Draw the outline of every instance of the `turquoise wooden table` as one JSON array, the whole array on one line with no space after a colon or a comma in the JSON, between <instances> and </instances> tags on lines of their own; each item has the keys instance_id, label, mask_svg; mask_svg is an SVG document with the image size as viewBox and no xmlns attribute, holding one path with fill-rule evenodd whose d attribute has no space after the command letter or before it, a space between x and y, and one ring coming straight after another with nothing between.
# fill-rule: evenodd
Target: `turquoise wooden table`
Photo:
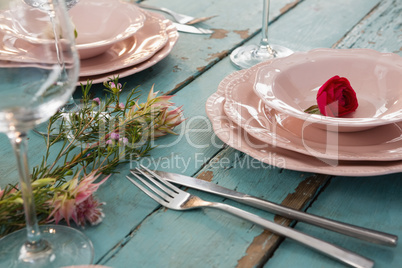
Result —
<instances>
[{"instance_id":1,"label":"turquoise wooden table","mask_svg":"<svg viewBox=\"0 0 402 268\"><path fill-rule=\"evenodd\" d=\"M141 163L153 168L187 175L199 178L306 212L341 221L402 236L402 173L365 177L346 177L302 172L279 168L262 163L224 144L215 136L205 110L206 99L216 91L223 78L237 70L231 63L229 57L230 52L244 44L256 44L260 40L262 0L185 1L181 0L147 0L143 2L199 17L219 15L199 25L214 30L211 35L198 35L181 33L178 42L167 57L155 65L139 73L120 79L133 89L137 84L145 95L154 83L155 89L167 94L175 94L173 100L177 106L183 105L184 115L187 119L175 130L183 135L163 137L155 142L160 146L151 152L150 156L129 164L121 165L118 174L114 174L97 192L98 198L107 204L102 208L106 216L101 224L87 227L83 231L92 240L95 250L95 263L111 267L302 267L345 267L339 263L288 239L284 239L257 226L229 215L210 209L181 212L165 209L145 195L125 178L131 168ZM402 55L402 0L340 0L336 1L316 0L271 0L270 27L270 41L290 48L295 51L305 51L316 48L368 48ZM283 225L288 226L341 246L374 260L377 267L402 267L402 244L392 248L368 243L303 223L299 223L222 198L194 190L187 190L211 201L219 201L237 206ZM0 166L1 176L14 180L17 176L12 160L4 157L12 152L7 140L2 136ZM43 152L43 142L36 136L31 134L30 145L31 166L41 160L34 156Z\"/></svg>"}]
</instances>

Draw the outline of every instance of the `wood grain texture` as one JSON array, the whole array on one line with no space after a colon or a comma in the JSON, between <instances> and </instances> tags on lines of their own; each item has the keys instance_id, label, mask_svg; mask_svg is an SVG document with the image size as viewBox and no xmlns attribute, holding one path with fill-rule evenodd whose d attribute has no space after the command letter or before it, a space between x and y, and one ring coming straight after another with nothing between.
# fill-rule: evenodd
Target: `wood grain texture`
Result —
<instances>
[{"instance_id":1,"label":"wood grain texture","mask_svg":"<svg viewBox=\"0 0 402 268\"><path fill-rule=\"evenodd\" d=\"M386 0L388 1L383 1L371 12L342 39L337 46L337 48L367 48L374 49L381 52L389 52L401 55L402 53L402 2L399 0Z\"/></svg>"},{"instance_id":2,"label":"wood grain texture","mask_svg":"<svg viewBox=\"0 0 402 268\"><path fill-rule=\"evenodd\" d=\"M309 213L314 213L338 220L355 224L378 230L392 233L400 237L402 236L402 229L400 224L402 195L401 178L401 174L391 175L360 179L361 178L345 177L334 178L328 186L308 210ZM312 227L302 223L298 223L295 228L296 229L327 240L349 249L372 259L375 261L375 267L399 267L402 262L402 248L400 244L394 248L384 247L364 242L327 231ZM300 246L285 240L285 241L264 267L346 267L334 261ZM301 262L303 266L298 266Z\"/></svg>"}]
</instances>

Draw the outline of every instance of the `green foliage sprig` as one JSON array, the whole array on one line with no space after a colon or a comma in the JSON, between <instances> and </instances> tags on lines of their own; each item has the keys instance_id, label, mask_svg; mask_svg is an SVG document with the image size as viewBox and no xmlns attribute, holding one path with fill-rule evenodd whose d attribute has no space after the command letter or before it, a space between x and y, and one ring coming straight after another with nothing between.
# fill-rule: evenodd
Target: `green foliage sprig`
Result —
<instances>
[{"instance_id":1,"label":"green foliage sprig","mask_svg":"<svg viewBox=\"0 0 402 268\"><path fill-rule=\"evenodd\" d=\"M101 174L107 175L115 172L118 165L147 155L152 149L151 140L170 133L174 134L172 129L183 121L181 107L173 109L172 96L158 96L151 87L146 103L138 103L139 94L136 88L129 92L124 103L120 99L120 94L125 91L125 85L119 84L118 77L104 83L106 94L102 101L98 98L91 98L90 90L92 85L89 81L86 86L81 85L82 93L82 99L79 107L68 113L61 111L57 112L49 121L47 132L43 136L46 147L45 153L40 164L34 167L32 171L32 186L39 224L64 219L68 224L71 217L79 226L86 223L76 219L79 213L85 218L86 210L78 209L79 202L95 202L92 196L87 196L85 200L77 200L77 193L81 188L90 186L96 190L98 186L94 187L93 181ZM24 214L21 194L17 184L6 186L0 193L0 236L25 226ZM103 215L99 208L96 219L86 218L91 224L98 223ZM66 206L74 206L74 215L65 215ZM103 203L97 202L98 207Z\"/></svg>"}]
</instances>

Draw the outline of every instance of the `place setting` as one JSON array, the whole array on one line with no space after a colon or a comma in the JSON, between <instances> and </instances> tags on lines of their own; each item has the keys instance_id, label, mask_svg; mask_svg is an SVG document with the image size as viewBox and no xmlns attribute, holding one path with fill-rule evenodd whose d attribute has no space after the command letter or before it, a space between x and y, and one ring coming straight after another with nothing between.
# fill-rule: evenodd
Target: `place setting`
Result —
<instances>
[{"instance_id":1,"label":"place setting","mask_svg":"<svg viewBox=\"0 0 402 268\"><path fill-rule=\"evenodd\" d=\"M173 23L160 14L142 9L134 4L122 1L103 0L99 1L91 0L81 0L71 5L68 11L75 28L76 46L80 59L80 71L78 84L86 84L89 80L93 83L101 83L114 76L124 77L134 74L152 66L166 57L172 50L178 39L179 35ZM34 42L25 42L24 32L30 32L40 26L42 20L38 17L35 24L30 25L24 29L17 29L23 34L17 39L13 36L3 36L2 50L11 52L1 58L2 61L12 60L17 65L29 66L38 48ZM1 19L3 24L7 24L12 13L11 9ZM33 17L43 15L33 8L27 13ZM11 24L10 28L14 28Z\"/></svg>"},{"instance_id":2,"label":"place setting","mask_svg":"<svg viewBox=\"0 0 402 268\"><path fill-rule=\"evenodd\" d=\"M402 111L401 101L402 95L398 89L402 83L402 58L394 53L383 53L368 49L337 49L319 48L304 52L294 52L282 46L270 45L268 41L268 19L269 1L264 1L262 37L259 45L240 47L232 52L230 57L233 64L242 70L230 74L221 81L216 92L208 100L206 104L207 114L212 123L216 135L225 143L263 162L281 168L343 176L372 176L393 173L402 171Z\"/></svg>"},{"instance_id":3,"label":"place setting","mask_svg":"<svg viewBox=\"0 0 402 268\"><path fill-rule=\"evenodd\" d=\"M69 10L72 20L76 27L77 35L77 48L80 55L81 63L79 83L86 84L89 79L94 83L100 83L114 76L124 77L134 74L152 66L162 60L170 53L178 39L179 35L172 22L161 15L151 11L147 11L134 4L122 1L116 1L104 0L100 1L86 0L81 0L74 7ZM88 14L93 14L96 16L88 16ZM97 38L99 40L91 40Z\"/></svg>"},{"instance_id":4,"label":"place setting","mask_svg":"<svg viewBox=\"0 0 402 268\"><path fill-rule=\"evenodd\" d=\"M385 174L402 171L401 140L401 121L400 92L394 89L402 82L402 68L397 63L402 61L398 55L365 49L338 50L334 49L316 49L308 52L297 52L288 57L261 63L254 67L236 72L226 77L220 84L216 93L211 96L206 105L207 113L214 126L215 132L225 143L262 161L279 167L305 171L345 176L365 176ZM359 104L356 110L345 116L339 117L310 114L304 111L315 103L318 89L331 77L338 74L349 79L356 93Z\"/></svg>"},{"instance_id":5,"label":"place setting","mask_svg":"<svg viewBox=\"0 0 402 268\"><path fill-rule=\"evenodd\" d=\"M91 0L81 0L68 11L76 27L77 37L77 47L81 60L79 84L86 84L89 80L93 83L101 83L110 78L117 75L121 78L137 73L154 65L163 59L171 52L179 37L178 31L199 34L212 34L211 30L194 26L194 24L208 20L215 16L196 18L168 10L168 14L173 16L177 23L173 22L154 10L166 12L166 8L159 8L152 6L121 1L103 0L99 1Z\"/></svg>"}]
</instances>

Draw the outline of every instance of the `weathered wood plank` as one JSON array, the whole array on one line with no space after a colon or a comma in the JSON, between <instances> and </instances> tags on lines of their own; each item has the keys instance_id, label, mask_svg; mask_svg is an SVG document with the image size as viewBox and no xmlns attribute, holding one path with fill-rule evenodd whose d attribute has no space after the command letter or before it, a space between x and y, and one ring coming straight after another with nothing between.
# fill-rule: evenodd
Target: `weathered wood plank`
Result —
<instances>
[{"instance_id":1,"label":"weathered wood plank","mask_svg":"<svg viewBox=\"0 0 402 268\"><path fill-rule=\"evenodd\" d=\"M390 52L402 55L402 5L400 0L388 0L386 1L382 1L380 5L375 9L364 19L349 33L341 40L337 46L337 48L367 48L374 49L381 52Z\"/></svg>"},{"instance_id":2,"label":"weathered wood plank","mask_svg":"<svg viewBox=\"0 0 402 268\"><path fill-rule=\"evenodd\" d=\"M400 205L402 202L402 182L400 173L395 175L381 176L361 179L350 177L341 177L332 179L329 185L308 210L308 212L326 216L338 220L351 223L386 232L390 232L401 237L402 235ZM375 267L400 267L402 260L402 248L400 244L394 248L390 248L371 244L337 234L312 227L302 223L298 223L295 228L296 229L327 240L349 249L372 259L376 262ZM264 267L344 267L344 266L332 260L286 240L267 263Z\"/></svg>"}]
</instances>

